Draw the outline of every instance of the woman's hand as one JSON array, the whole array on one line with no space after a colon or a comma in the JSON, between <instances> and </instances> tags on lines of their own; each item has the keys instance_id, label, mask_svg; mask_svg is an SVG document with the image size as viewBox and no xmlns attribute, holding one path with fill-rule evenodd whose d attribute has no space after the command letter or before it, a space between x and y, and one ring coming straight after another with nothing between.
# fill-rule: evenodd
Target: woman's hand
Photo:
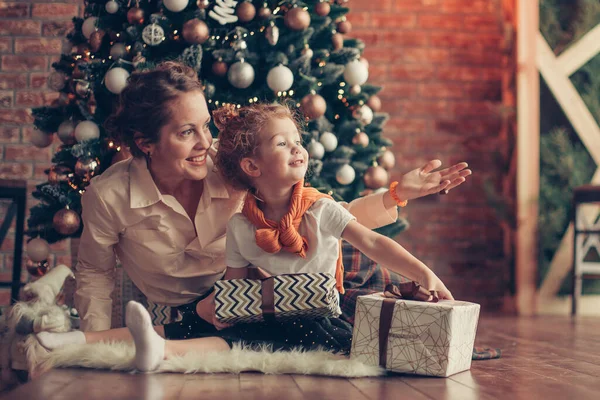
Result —
<instances>
[{"instance_id":1,"label":"woman's hand","mask_svg":"<svg viewBox=\"0 0 600 400\"><path fill-rule=\"evenodd\" d=\"M428 290L435 290L437 293L440 300L446 299L449 300L454 300L454 299L451 293L445 286L441 280L431 271L428 271L419 283Z\"/></svg>"},{"instance_id":2,"label":"woman's hand","mask_svg":"<svg viewBox=\"0 0 600 400\"><path fill-rule=\"evenodd\" d=\"M466 162L462 162L448 168L438 171L433 171L442 165L441 160L432 160L422 167L411 171L403 175L399 180L396 188L396 192L399 198L403 200L410 200L432 194L438 193L443 190L449 190L454 188L465 182L467 176L472 174L471 169L466 169L468 165Z\"/></svg>"},{"instance_id":3,"label":"woman's hand","mask_svg":"<svg viewBox=\"0 0 600 400\"><path fill-rule=\"evenodd\" d=\"M203 300L199 301L196 307L196 311L199 316L207 322L215 326L216 329L219 330L227 328L233 325L221 322L216 318L215 309L215 293L213 292Z\"/></svg>"}]
</instances>

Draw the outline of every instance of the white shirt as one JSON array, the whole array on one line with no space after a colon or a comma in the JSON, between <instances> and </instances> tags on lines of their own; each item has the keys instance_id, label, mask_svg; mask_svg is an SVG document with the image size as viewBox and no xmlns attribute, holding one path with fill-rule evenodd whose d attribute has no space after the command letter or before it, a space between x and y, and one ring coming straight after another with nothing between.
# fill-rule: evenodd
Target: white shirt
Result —
<instances>
[{"instance_id":1,"label":"white shirt","mask_svg":"<svg viewBox=\"0 0 600 400\"><path fill-rule=\"evenodd\" d=\"M233 268L241 268L251 265L260 267L272 275L307 273L328 273L335 277L336 267L340 249L339 241L344 230L349 222L356 218L339 204L329 199L323 198L318 200L308 209L303 217L298 229L298 233L307 239L308 247L305 258L281 249L278 253L269 253L260 248L256 243L255 235L256 227L241 213L235 214L228 223L226 245L226 265Z\"/></svg>"}]
</instances>

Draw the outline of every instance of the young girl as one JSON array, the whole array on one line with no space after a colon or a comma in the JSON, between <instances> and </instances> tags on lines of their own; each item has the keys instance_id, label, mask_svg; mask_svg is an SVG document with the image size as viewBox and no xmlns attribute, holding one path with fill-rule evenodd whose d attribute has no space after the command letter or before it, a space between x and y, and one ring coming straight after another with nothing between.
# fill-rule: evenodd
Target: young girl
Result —
<instances>
[{"instance_id":1,"label":"young girl","mask_svg":"<svg viewBox=\"0 0 600 400\"><path fill-rule=\"evenodd\" d=\"M344 239L378 263L419 283L429 290L436 290L442 299L453 299L451 294L438 277L425 265L393 240L372 231L356 222L354 217L330 197L303 185L308 163L308 153L303 146L298 124L292 112L284 106L257 104L242 108L224 107L214 111L213 118L220 131L218 153L214 164L224 180L237 189L247 190L243 211L231 218L227 228L226 249L227 270L224 279L238 279L247 277L247 266L258 266L273 275L313 272L324 272L336 277L338 290L343 293L343 268L341 264L340 239ZM268 322L230 326L214 323L224 329L199 338L178 341L164 340L152 328L150 317L142 305L131 301L127 307L126 322L136 344L136 366L141 371L155 370L164 358L191 351L228 350L236 342L252 346L268 344L278 351L299 347L306 349L322 348L336 352L349 353L353 327L339 319L301 319L291 322Z\"/></svg>"}]
</instances>

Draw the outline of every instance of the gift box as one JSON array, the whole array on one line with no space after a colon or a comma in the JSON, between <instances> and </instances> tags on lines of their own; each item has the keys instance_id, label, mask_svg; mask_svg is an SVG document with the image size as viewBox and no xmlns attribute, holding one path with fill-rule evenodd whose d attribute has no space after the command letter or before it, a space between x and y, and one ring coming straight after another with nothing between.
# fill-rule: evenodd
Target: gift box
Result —
<instances>
[{"instance_id":1,"label":"gift box","mask_svg":"<svg viewBox=\"0 0 600 400\"><path fill-rule=\"evenodd\" d=\"M443 300L438 302L411 300L391 295L387 287L386 292L358 297L354 325L351 357L369 365L379 365L391 371L412 374L445 377L470 369L473 348L480 310L479 304L460 301ZM407 284L416 288L412 281ZM429 300L436 300L428 294Z\"/></svg>"},{"instance_id":2,"label":"gift box","mask_svg":"<svg viewBox=\"0 0 600 400\"><path fill-rule=\"evenodd\" d=\"M335 279L332 275L324 273L305 273L274 276L260 279L238 279L217 281L215 285L215 312L218 320L229 323L247 323L258 322L273 319L281 320L301 318L338 317L341 313Z\"/></svg>"}]
</instances>

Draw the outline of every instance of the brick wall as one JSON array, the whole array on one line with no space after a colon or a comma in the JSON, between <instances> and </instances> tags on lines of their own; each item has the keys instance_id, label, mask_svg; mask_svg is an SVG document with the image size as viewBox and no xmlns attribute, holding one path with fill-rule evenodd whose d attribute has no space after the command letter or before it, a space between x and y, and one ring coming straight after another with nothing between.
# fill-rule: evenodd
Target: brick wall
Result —
<instances>
[{"instance_id":1,"label":"brick wall","mask_svg":"<svg viewBox=\"0 0 600 400\"><path fill-rule=\"evenodd\" d=\"M413 227L398 238L407 248L433 268L458 297L477 300L490 308L499 308L506 286L508 267L503 250L503 234L486 200L482 185L486 180L496 185L500 175L491 161L499 144L500 121L495 111L501 100L501 9L498 0L350 0L352 31L350 35L364 40L367 46L365 54L370 63L370 82L386 86L381 95L384 110L392 115L385 133L394 141L398 160L393 176L423 164L429 159L439 158L447 165L464 159L476 172L469 183L445 197L435 196L411 203L405 211ZM0 3L0 178L27 178L31 188L46 178L42 171L49 167L53 148L38 149L27 144L32 130L30 107L48 103L57 96L45 89L45 78L52 62L60 54L61 40L71 24L70 18L82 11L78 0L48 1L25 1ZM0 279L10 280L12 240L10 236L0 250ZM55 244L52 262L69 260L68 242ZM6 292L0 294L0 304L5 304L8 296ZM467 281L473 286L473 292L468 292Z\"/></svg>"},{"instance_id":2,"label":"brick wall","mask_svg":"<svg viewBox=\"0 0 600 400\"><path fill-rule=\"evenodd\" d=\"M30 194L35 186L45 180L44 170L50 167L53 151L58 145L58 139L51 147L39 149L29 144L33 129L31 111L31 107L48 104L59 96L46 88L46 78L51 68L51 63L59 57L63 38L72 26L71 20L73 16L78 15L82 7L79 0L46 1L42 0L35 1L0 2L0 178L11 179L27 179ZM14 224L0 250L0 281L10 281L13 260L14 236ZM52 266L57 262L66 262L70 264L69 241L52 244L53 253L49 261ZM10 293L8 289L0 290L0 305L9 304ZM4 216L8 202L0 201L0 215ZM31 195L28 199L28 208L35 203ZM23 279L27 279L28 275L24 270Z\"/></svg>"},{"instance_id":3,"label":"brick wall","mask_svg":"<svg viewBox=\"0 0 600 400\"><path fill-rule=\"evenodd\" d=\"M396 239L410 251L429 265L444 281L456 297L476 300L489 309L500 309L507 286L509 267L504 252L503 233L486 198L483 187L485 181L499 186L500 172L493 161L500 144L500 120L496 111L501 104L502 10L499 0L351 0L348 4L352 11L348 17L354 26L351 35L362 39L366 44L365 55L370 64L370 82L384 86L381 96L384 110L391 115L385 134L393 140L397 163L392 178L437 157L446 165L465 160L475 172L467 183L447 196L433 196L411 203L404 211L412 227Z\"/></svg>"}]
</instances>

